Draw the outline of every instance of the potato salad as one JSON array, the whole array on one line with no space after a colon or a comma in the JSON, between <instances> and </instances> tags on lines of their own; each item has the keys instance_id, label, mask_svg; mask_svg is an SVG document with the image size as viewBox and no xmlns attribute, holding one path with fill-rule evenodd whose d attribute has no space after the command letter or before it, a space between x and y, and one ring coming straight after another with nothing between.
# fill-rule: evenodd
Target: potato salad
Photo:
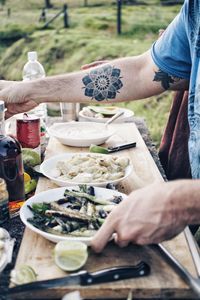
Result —
<instances>
[{"instance_id":1,"label":"potato salad","mask_svg":"<svg viewBox=\"0 0 200 300\"><path fill-rule=\"evenodd\" d=\"M64 160L57 163L56 168L55 177L61 180L69 180L82 183L99 182L111 181L119 179L124 177L126 169L129 164L129 159L126 157L111 156L105 155L90 154L82 155L77 154L68 159Z\"/></svg>"}]
</instances>

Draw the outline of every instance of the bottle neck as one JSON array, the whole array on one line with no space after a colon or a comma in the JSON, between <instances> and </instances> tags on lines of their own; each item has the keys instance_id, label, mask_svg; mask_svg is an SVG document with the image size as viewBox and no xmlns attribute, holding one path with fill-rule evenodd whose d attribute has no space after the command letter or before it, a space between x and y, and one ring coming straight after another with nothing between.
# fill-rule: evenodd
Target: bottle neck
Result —
<instances>
[{"instance_id":1,"label":"bottle neck","mask_svg":"<svg viewBox=\"0 0 200 300\"><path fill-rule=\"evenodd\" d=\"M0 112L0 136L4 136L5 134L5 113L4 112Z\"/></svg>"}]
</instances>

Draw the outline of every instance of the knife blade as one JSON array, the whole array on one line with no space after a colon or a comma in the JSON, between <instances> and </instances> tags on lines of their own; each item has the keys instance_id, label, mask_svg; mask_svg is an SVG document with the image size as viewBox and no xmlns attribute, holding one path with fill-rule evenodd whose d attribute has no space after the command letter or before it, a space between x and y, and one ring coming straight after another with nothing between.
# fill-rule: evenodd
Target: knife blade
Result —
<instances>
[{"instance_id":1,"label":"knife blade","mask_svg":"<svg viewBox=\"0 0 200 300\"><path fill-rule=\"evenodd\" d=\"M186 283L190 286L194 293L200 297L200 279L198 278L194 278L188 271L184 266L182 266L178 260L161 244L157 244L159 245L152 245L151 248L155 249L174 270Z\"/></svg>"},{"instance_id":2,"label":"knife blade","mask_svg":"<svg viewBox=\"0 0 200 300\"><path fill-rule=\"evenodd\" d=\"M89 286L94 284L98 284L121 280L134 278L146 276L150 274L150 267L146 262L141 261L141 262L134 266L123 266L110 268L101 270L96 272L90 273L86 271L82 271L65 277L47 280L38 281L20 285L9 289L8 294L12 296L19 293L29 292L53 288L57 287L74 285Z\"/></svg>"}]
</instances>

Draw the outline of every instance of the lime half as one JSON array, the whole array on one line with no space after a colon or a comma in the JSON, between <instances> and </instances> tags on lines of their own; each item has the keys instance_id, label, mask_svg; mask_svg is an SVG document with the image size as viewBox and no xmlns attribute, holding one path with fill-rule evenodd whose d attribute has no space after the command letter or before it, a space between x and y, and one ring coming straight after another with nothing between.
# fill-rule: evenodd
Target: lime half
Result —
<instances>
[{"instance_id":1,"label":"lime half","mask_svg":"<svg viewBox=\"0 0 200 300\"><path fill-rule=\"evenodd\" d=\"M31 149L27 148L23 148L22 150L22 154L23 162L26 166L33 167L41 163L41 159L39 154L35 151Z\"/></svg>"},{"instance_id":2,"label":"lime half","mask_svg":"<svg viewBox=\"0 0 200 300\"><path fill-rule=\"evenodd\" d=\"M89 151L94 153L98 153L107 154L109 153L108 149L103 147L92 144L91 145Z\"/></svg>"},{"instance_id":3,"label":"lime half","mask_svg":"<svg viewBox=\"0 0 200 300\"><path fill-rule=\"evenodd\" d=\"M28 265L23 265L18 268L11 271L11 282L16 285L24 284L27 283L31 282L36 281L37 277L37 275L33 268Z\"/></svg>"},{"instance_id":4,"label":"lime half","mask_svg":"<svg viewBox=\"0 0 200 300\"><path fill-rule=\"evenodd\" d=\"M77 241L61 241L55 246L54 253L54 259L57 266L63 270L68 271L74 271L79 269L83 266L84 266L87 260L88 256L87 245L81 242Z\"/></svg>"}]
</instances>

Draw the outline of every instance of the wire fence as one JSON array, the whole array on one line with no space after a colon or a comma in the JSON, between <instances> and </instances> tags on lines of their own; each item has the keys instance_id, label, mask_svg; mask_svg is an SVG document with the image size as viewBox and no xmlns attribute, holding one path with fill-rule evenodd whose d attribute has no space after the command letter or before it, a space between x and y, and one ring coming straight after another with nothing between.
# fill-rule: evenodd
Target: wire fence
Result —
<instances>
[{"instance_id":1,"label":"wire fence","mask_svg":"<svg viewBox=\"0 0 200 300\"><path fill-rule=\"evenodd\" d=\"M99 6L115 4L117 2L114 0L51 0L50 3L55 7L61 6L65 4L66 4L70 7L82 7Z\"/></svg>"},{"instance_id":2,"label":"wire fence","mask_svg":"<svg viewBox=\"0 0 200 300\"><path fill-rule=\"evenodd\" d=\"M122 11L123 5L128 4L126 5L137 4L145 4L145 2L140 0L72 0L67 0L67 4L63 4L63 9L58 8L60 10L49 19L49 17L47 21L46 14L46 10L44 7L42 10L39 20L45 22L44 26L41 28L48 28L48 26L54 22L54 21L63 16L64 18L64 27L66 28L70 27L70 25L68 21L68 8L72 9L71 8L72 5L78 7L78 9L82 3L83 8L84 7L90 7L115 4L113 5L115 5L117 9L116 18L116 25L117 33L120 34L122 33ZM148 5L152 5L159 2L161 4L166 3L170 5L174 4L180 4L179 2L184 0L148 0ZM48 7L53 8L56 1L57 0L49 0L45 1ZM48 14L49 16L49 11Z\"/></svg>"},{"instance_id":3,"label":"wire fence","mask_svg":"<svg viewBox=\"0 0 200 300\"><path fill-rule=\"evenodd\" d=\"M98 6L115 5L117 1L118 0L58 0L50 0L51 4L56 6L61 4L62 5L66 4L70 7L91 7ZM161 4L167 4L171 5L176 4L181 4L185 1L183 0L121 0L122 4L126 4L131 5L131 4L136 5L142 4L146 5Z\"/></svg>"}]
</instances>

